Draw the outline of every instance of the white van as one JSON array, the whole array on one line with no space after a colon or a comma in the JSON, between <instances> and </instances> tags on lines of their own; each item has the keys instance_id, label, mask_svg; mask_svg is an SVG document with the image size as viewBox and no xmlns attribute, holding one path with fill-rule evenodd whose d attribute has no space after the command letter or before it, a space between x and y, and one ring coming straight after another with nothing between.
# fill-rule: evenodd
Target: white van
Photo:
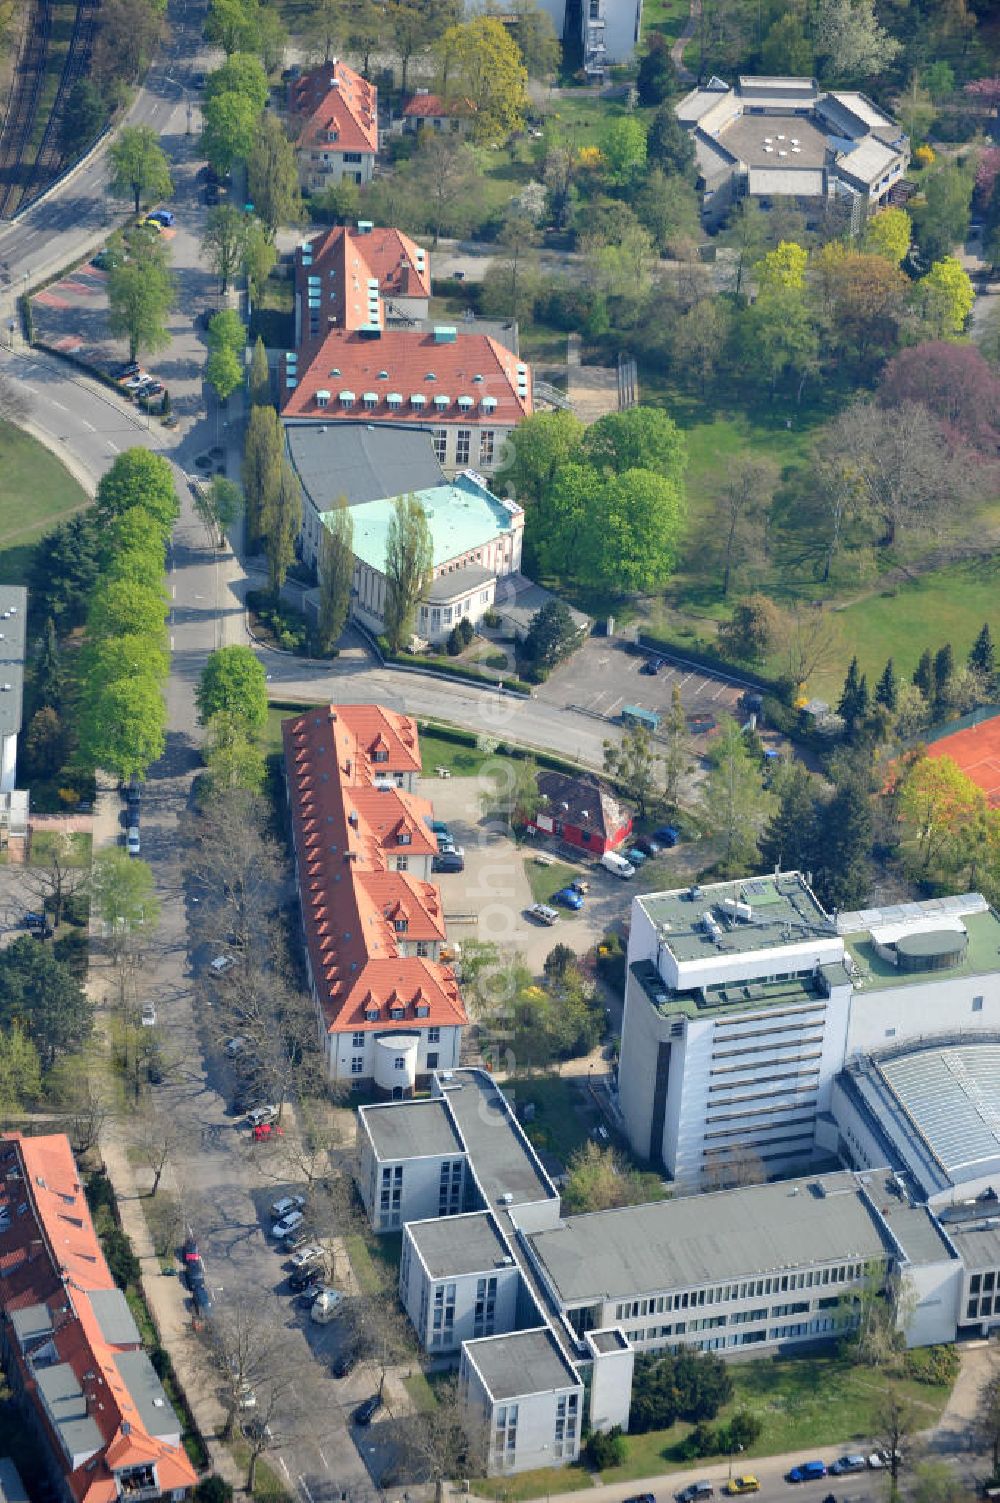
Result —
<instances>
[{"instance_id":1,"label":"white van","mask_svg":"<svg viewBox=\"0 0 1000 1503\"><path fill-rule=\"evenodd\" d=\"M606 852L601 858L601 863L604 868L614 875L624 879L634 876L636 868L623 857L614 852Z\"/></svg>"}]
</instances>

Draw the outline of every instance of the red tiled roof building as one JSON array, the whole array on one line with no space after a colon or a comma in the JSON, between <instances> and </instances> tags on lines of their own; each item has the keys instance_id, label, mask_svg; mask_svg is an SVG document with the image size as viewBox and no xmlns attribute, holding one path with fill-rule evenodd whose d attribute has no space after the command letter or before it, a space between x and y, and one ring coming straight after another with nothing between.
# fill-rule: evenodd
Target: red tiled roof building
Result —
<instances>
[{"instance_id":1,"label":"red tiled roof building","mask_svg":"<svg viewBox=\"0 0 1000 1503\"><path fill-rule=\"evenodd\" d=\"M425 90L419 90L407 101L402 113L402 130L409 133L428 128L449 133L465 135L471 127L475 107L474 102L466 98L454 98L446 99Z\"/></svg>"},{"instance_id":2,"label":"red tiled roof building","mask_svg":"<svg viewBox=\"0 0 1000 1503\"><path fill-rule=\"evenodd\" d=\"M332 59L299 75L289 86L289 118L296 145L301 183L310 192L345 179L360 185L372 180L378 148L377 88L340 60Z\"/></svg>"},{"instance_id":3,"label":"red tiled roof building","mask_svg":"<svg viewBox=\"0 0 1000 1503\"><path fill-rule=\"evenodd\" d=\"M467 1016L452 970L438 959L446 935L440 891L429 879L437 844L429 826L432 805L413 790L421 767L415 721L379 706L333 706L316 708L282 723L285 762L308 971L330 1079L349 1083L371 1081L387 1096L408 1096L421 1076L457 1065Z\"/></svg>"},{"instance_id":4,"label":"red tiled roof building","mask_svg":"<svg viewBox=\"0 0 1000 1503\"><path fill-rule=\"evenodd\" d=\"M0 1294L3 1362L11 1384L44 1445L57 1495L66 1503L141 1503L162 1497L181 1503L198 1481L181 1443L180 1424L147 1355L123 1293L115 1286L95 1232L69 1141L64 1135L25 1137L12 1133L0 1136Z\"/></svg>"}]
</instances>

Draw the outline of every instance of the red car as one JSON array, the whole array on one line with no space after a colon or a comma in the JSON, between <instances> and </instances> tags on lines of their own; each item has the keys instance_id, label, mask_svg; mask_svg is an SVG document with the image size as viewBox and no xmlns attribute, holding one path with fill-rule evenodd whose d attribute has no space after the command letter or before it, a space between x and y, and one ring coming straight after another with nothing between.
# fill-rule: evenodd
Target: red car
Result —
<instances>
[{"instance_id":1,"label":"red car","mask_svg":"<svg viewBox=\"0 0 1000 1503\"><path fill-rule=\"evenodd\" d=\"M256 1125L253 1129L253 1136L255 1141L259 1141L268 1139L273 1136L279 1136L283 1134L283 1129L279 1124L267 1122Z\"/></svg>"}]
</instances>

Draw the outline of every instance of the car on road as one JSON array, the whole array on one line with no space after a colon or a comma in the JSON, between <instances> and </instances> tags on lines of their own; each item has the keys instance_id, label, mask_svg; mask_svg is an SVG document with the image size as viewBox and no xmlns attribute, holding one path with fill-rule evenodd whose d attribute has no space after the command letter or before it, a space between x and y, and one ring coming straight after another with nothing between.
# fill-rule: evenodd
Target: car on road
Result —
<instances>
[{"instance_id":1,"label":"car on road","mask_svg":"<svg viewBox=\"0 0 1000 1503\"><path fill-rule=\"evenodd\" d=\"M833 1462L829 1469L831 1475L841 1475L864 1471L868 1468L865 1456L860 1454L849 1454L839 1458Z\"/></svg>"},{"instance_id":2,"label":"car on road","mask_svg":"<svg viewBox=\"0 0 1000 1503\"><path fill-rule=\"evenodd\" d=\"M722 1491L731 1496L760 1492L760 1482L753 1474L743 1474L732 1478L725 1485Z\"/></svg>"},{"instance_id":3,"label":"car on road","mask_svg":"<svg viewBox=\"0 0 1000 1503\"><path fill-rule=\"evenodd\" d=\"M142 1005L140 1019L141 1025L145 1027L152 1027L156 1025L157 1019L155 1005L151 1002L147 1002Z\"/></svg>"},{"instance_id":4,"label":"car on road","mask_svg":"<svg viewBox=\"0 0 1000 1503\"><path fill-rule=\"evenodd\" d=\"M294 1194L281 1197L270 1206L270 1214L273 1221L281 1220L292 1212L303 1210L306 1204L306 1196Z\"/></svg>"},{"instance_id":5,"label":"car on road","mask_svg":"<svg viewBox=\"0 0 1000 1503\"><path fill-rule=\"evenodd\" d=\"M529 906L526 910L526 915L538 923L547 926L553 926L558 920L559 916L557 911L548 904L536 903Z\"/></svg>"},{"instance_id":6,"label":"car on road","mask_svg":"<svg viewBox=\"0 0 1000 1503\"><path fill-rule=\"evenodd\" d=\"M139 857L141 850L141 845L140 832L138 826L133 825L128 829L126 841L128 854L131 857Z\"/></svg>"},{"instance_id":7,"label":"car on road","mask_svg":"<svg viewBox=\"0 0 1000 1503\"><path fill-rule=\"evenodd\" d=\"M557 891L553 896L553 902L574 911L578 911L584 907L584 897L572 887L568 886Z\"/></svg>"},{"instance_id":8,"label":"car on road","mask_svg":"<svg viewBox=\"0 0 1000 1503\"><path fill-rule=\"evenodd\" d=\"M278 1110L274 1104L268 1103L263 1103L248 1110L246 1114L246 1119L251 1128L259 1125L272 1122L277 1118Z\"/></svg>"},{"instance_id":9,"label":"car on road","mask_svg":"<svg viewBox=\"0 0 1000 1503\"><path fill-rule=\"evenodd\" d=\"M369 1426L382 1406L382 1398L381 1393L375 1393L357 1405L353 1412L352 1419L359 1426Z\"/></svg>"},{"instance_id":10,"label":"car on road","mask_svg":"<svg viewBox=\"0 0 1000 1503\"><path fill-rule=\"evenodd\" d=\"M302 1227L305 1219L303 1212L299 1210L295 1210L274 1223L271 1229L272 1234L276 1240L281 1241L295 1233Z\"/></svg>"},{"instance_id":11,"label":"car on road","mask_svg":"<svg viewBox=\"0 0 1000 1503\"><path fill-rule=\"evenodd\" d=\"M147 217L147 222L155 222L160 224L165 227L172 227L175 223L175 216L173 212L167 209L158 209L150 213Z\"/></svg>"},{"instance_id":12,"label":"car on road","mask_svg":"<svg viewBox=\"0 0 1000 1503\"><path fill-rule=\"evenodd\" d=\"M653 676L657 675L660 671L663 665L663 660L654 658L646 658L639 669L641 674Z\"/></svg>"},{"instance_id":13,"label":"car on road","mask_svg":"<svg viewBox=\"0 0 1000 1503\"><path fill-rule=\"evenodd\" d=\"M791 1483L799 1483L821 1479L827 1476L827 1466L822 1460L812 1460L800 1464L792 1468L786 1475L786 1480Z\"/></svg>"},{"instance_id":14,"label":"car on road","mask_svg":"<svg viewBox=\"0 0 1000 1503\"><path fill-rule=\"evenodd\" d=\"M212 960L209 966L210 971L217 975L222 975L229 971L236 965L236 960L232 956L223 954L216 957Z\"/></svg>"},{"instance_id":15,"label":"car on road","mask_svg":"<svg viewBox=\"0 0 1000 1503\"><path fill-rule=\"evenodd\" d=\"M459 873L464 871L464 852L461 847L454 850L440 853L432 859L432 873Z\"/></svg>"},{"instance_id":16,"label":"car on road","mask_svg":"<svg viewBox=\"0 0 1000 1503\"><path fill-rule=\"evenodd\" d=\"M677 845L680 838L680 833L676 826L668 825L654 829L653 838L664 848L671 848Z\"/></svg>"},{"instance_id":17,"label":"car on road","mask_svg":"<svg viewBox=\"0 0 1000 1503\"><path fill-rule=\"evenodd\" d=\"M690 1484L675 1495L678 1503L696 1503L700 1499L714 1497L714 1485L708 1480L699 1480Z\"/></svg>"}]
</instances>

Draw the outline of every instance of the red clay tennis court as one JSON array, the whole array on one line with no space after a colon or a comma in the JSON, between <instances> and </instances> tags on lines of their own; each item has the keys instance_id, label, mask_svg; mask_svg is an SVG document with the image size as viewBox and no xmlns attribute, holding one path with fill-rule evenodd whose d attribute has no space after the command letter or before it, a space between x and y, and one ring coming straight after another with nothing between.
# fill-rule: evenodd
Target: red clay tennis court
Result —
<instances>
[{"instance_id":1,"label":"red clay tennis court","mask_svg":"<svg viewBox=\"0 0 1000 1503\"><path fill-rule=\"evenodd\" d=\"M991 807L1000 807L1000 715L980 724L944 737L927 746L928 757L948 756L985 792Z\"/></svg>"}]
</instances>

